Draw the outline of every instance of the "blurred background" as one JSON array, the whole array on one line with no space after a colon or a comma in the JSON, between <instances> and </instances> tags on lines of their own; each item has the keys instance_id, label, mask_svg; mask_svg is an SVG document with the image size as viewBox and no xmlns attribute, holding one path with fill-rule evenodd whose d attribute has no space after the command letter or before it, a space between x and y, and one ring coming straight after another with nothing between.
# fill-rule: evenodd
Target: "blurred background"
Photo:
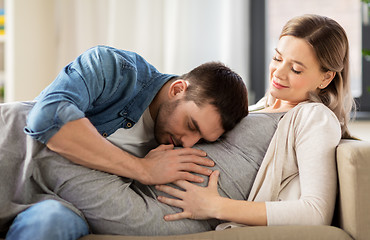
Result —
<instances>
[{"instance_id":1,"label":"blurred background","mask_svg":"<svg viewBox=\"0 0 370 240\"><path fill-rule=\"evenodd\" d=\"M363 139L370 140L370 43L369 0L191 0L16 0L0 0L0 102L32 100L52 81L63 67L89 48L98 45L106 45L137 52L150 62L161 72L180 74L187 72L202 63L209 61L222 61L242 76L249 90L250 103L254 103L263 96L268 85L267 73L268 65L283 25L292 17L308 13L325 15L338 21L347 31L351 48L350 56L352 93L356 98L359 109L355 121L351 126L352 132Z\"/></svg>"}]
</instances>

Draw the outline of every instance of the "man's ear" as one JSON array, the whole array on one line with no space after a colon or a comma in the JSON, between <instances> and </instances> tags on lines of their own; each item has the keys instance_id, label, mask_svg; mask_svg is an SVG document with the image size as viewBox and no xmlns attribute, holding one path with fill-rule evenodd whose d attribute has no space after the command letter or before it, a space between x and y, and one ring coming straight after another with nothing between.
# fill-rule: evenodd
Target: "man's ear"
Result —
<instances>
[{"instance_id":1,"label":"man's ear","mask_svg":"<svg viewBox=\"0 0 370 240\"><path fill-rule=\"evenodd\" d=\"M332 71L329 71L325 72L323 76L324 76L323 79L318 88L321 89L323 89L327 87L331 82L332 81L336 74L337 73Z\"/></svg>"},{"instance_id":2,"label":"man's ear","mask_svg":"<svg viewBox=\"0 0 370 240\"><path fill-rule=\"evenodd\" d=\"M182 79L177 79L179 80L174 81L170 86L168 93L169 98L178 97L182 97L183 95L186 91L188 86L188 82Z\"/></svg>"}]
</instances>

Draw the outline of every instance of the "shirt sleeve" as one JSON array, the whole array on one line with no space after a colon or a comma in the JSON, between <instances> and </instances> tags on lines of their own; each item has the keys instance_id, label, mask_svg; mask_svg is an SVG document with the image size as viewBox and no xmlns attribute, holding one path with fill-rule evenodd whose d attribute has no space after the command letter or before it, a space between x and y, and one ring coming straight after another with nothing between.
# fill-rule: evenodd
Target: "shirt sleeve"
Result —
<instances>
[{"instance_id":1,"label":"shirt sleeve","mask_svg":"<svg viewBox=\"0 0 370 240\"><path fill-rule=\"evenodd\" d=\"M295 128L295 142L294 140L298 169L298 175L286 186L289 190L298 191L298 198L294 198L280 199L280 201L266 202L268 225L330 225L334 211L337 185L337 175L335 159L335 151L341 137L341 132L339 122L333 113L324 106L317 105L300 113L298 119L295 120L299 122Z\"/></svg>"},{"instance_id":2,"label":"shirt sleeve","mask_svg":"<svg viewBox=\"0 0 370 240\"><path fill-rule=\"evenodd\" d=\"M36 104L30 112L27 119L27 125L24 129L25 133L45 144L64 124L70 121L76 120L84 117L86 112L90 110L94 106L101 104L110 99L112 95L118 87L123 82L121 78L131 74L136 74L135 65L131 62L131 72L122 73L122 67L130 62L130 55L122 53L119 54L111 48L102 46L98 46L88 50L67 66L61 71L57 77L36 99ZM131 84L127 82L123 84ZM130 67L125 68L130 70Z\"/></svg>"}]
</instances>

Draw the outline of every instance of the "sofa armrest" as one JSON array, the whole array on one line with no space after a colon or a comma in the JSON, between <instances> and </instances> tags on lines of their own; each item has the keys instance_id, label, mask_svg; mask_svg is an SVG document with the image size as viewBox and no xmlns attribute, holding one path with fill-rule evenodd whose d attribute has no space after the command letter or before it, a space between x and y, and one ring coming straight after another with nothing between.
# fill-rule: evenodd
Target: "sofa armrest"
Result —
<instances>
[{"instance_id":1,"label":"sofa armrest","mask_svg":"<svg viewBox=\"0 0 370 240\"><path fill-rule=\"evenodd\" d=\"M337 148L337 162L339 182L339 200L338 204L339 210L339 226L352 236L356 240L368 239L370 235L370 183L370 142L355 140L341 140L341 141Z\"/></svg>"}]
</instances>

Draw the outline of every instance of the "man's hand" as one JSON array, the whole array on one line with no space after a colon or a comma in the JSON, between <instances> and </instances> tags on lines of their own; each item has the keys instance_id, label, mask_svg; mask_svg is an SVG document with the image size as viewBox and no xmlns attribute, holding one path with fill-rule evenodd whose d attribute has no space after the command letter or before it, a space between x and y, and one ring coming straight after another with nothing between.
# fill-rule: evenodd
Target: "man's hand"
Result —
<instances>
[{"instance_id":1,"label":"man's hand","mask_svg":"<svg viewBox=\"0 0 370 240\"><path fill-rule=\"evenodd\" d=\"M177 180L186 180L194 182L203 182L204 180L202 177L192 174L192 172L208 176L213 172L209 169L200 165L211 167L214 166L214 162L207 158L205 152L201 150L193 148L188 148L174 149L174 145L161 145L158 147L150 151L141 161L143 172L141 175L136 177L141 183L149 185L158 184L164 184L176 181Z\"/></svg>"},{"instance_id":2,"label":"man's hand","mask_svg":"<svg viewBox=\"0 0 370 240\"><path fill-rule=\"evenodd\" d=\"M163 184L172 182L178 180L186 180L196 182L203 182L203 178L192 174L191 172L209 176L212 171L203 166L214 167L214 162L207 158L205 152L198 149L188 148L174 149L174 145L162 145L151 151L143 158L139 158L132 155L115 146L100 135L96 129L86 117L81 119L69 122L62 127L49 141L47 145L51 150L60 154L75 163L94 169L107 172L121 176L134 179L144 184Z\"/></svg>"}]
</instances>

